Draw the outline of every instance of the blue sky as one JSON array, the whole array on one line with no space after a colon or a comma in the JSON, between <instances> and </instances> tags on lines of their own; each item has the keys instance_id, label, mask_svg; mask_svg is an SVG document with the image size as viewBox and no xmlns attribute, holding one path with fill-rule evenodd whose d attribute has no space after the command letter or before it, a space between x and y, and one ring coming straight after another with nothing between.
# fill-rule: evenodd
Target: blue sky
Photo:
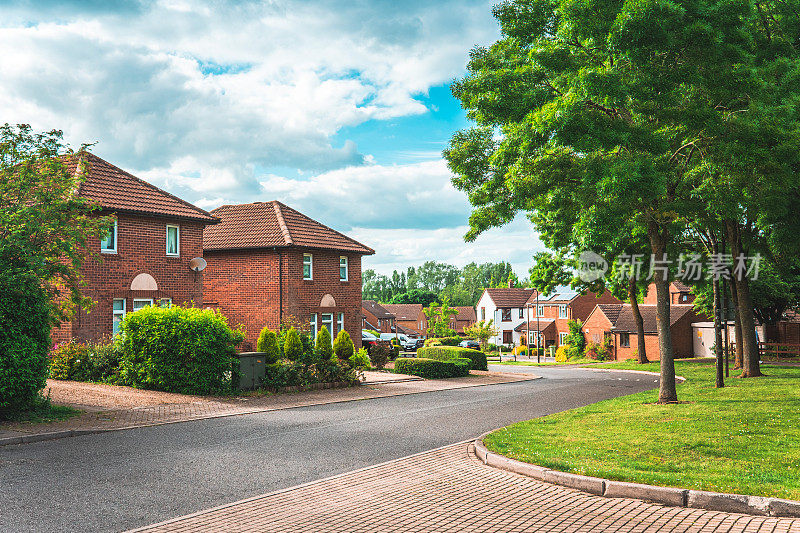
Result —
<instances>
[{"instance_id":1,"label":"blue sky","mask_svg":"<svg viewBox=\"0 0 800 533\"><path fill-rule=\"evenodd\" d=\"M470 209L464 194L454 190L441 152L454 131L468 125L447 84L463 75L471 46L491 43L499 36L489 1L408 1L200 2L189 0L128 1L123 3L91 2L0 2L0 122L32 124L36 129L62 129L70 143L96 142L96 154L208 210L223 204L278 199L376 249L363 264L382 273L431 260L455 263L510 260L518 274L526 276L531 256L541 246L524 217L469 244L463 241Z\"/></svg>"}]
</instances>

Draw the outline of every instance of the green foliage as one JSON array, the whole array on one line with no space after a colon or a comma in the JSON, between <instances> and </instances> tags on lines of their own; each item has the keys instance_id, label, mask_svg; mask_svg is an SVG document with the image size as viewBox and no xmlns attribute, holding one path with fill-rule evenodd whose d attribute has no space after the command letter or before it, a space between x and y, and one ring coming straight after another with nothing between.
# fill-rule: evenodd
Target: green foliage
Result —
<instances>
[{"instance_id":1,"label":"green foliage","mask_svg":"<svg viewBox=\"0 0 800 533\"><path fill-rule=\"evenodd\" d=\"M72 340L68 342L57 345L51 353L50 372L50 378L60 380L66 380L87 381L90 365L90 351L88 346L82 343Z\"/></svg>"},{"instance_id":2,"label":"green foliage","mask_svg":"<svg viewBox=\"0 0 800 533\"><path fill-rule=\"evenodd\" d=\"M454 336L456 332L449 327L450 319L458 315L458 310L450 307L449 302L446 298L440 306L433 303L423 310L428 320L428 328L427 330L428 336L440 338Z\"/></svg>"},{"instance_id":3,"label":"green foliage","mask_svg":"<svg viewBox=\"0 0 800 533\"><path fill-rule=\"evenodd\" d=\"M324 383L340 383L355 384L359 382L359 370L347 364L334 359L321 360L314 364L308 365L300 361L280 361L266 366L265 377L262 381L262 388L273 391L284 387L296 387L305 388L315 384Z\"/></svg>"},{"instance_id":4,"label":"green foliage","mask_svg":"<svg viewBox=\"0 0 800 533\"><path fill-rule=\"evenodd\" d=\"M314 356L317 361L328 361L334 356L334 349L332 345L332 339L330 334L325 326L322 326L317 334L316 345L314 351Z\"/></svg>"},{"instance_id":5,"label":"green foliage","mask_svg":"<svg viewBox=\"0 0 800 533\"><path fill-rule=\"evenodd\" d=\"M583 354L586 343L585 337L582 330L582 322L579 320L569 320L568 323L569 332L565 339L565 343L569 346L568 353L568 357L571 359L577 359L583 357Z\"/></svg>"},{"instance_id":6,"label":"green foliage","mask_svg":"<svg viewBox=\"0 0 800 533\"><path fill-rule=\"evenodd\" d=\"M92 301L82 295L80 268L87 258L97 254L86 252L96 246L96 240L109 226L111 218L96 216L98 207L74 193L81 183L80 173L87 171L85 146L75 153L63 143L61 131L34 133L28 125L11 126L7 124L0 127L0 262L5 269L31 273L38 280L48 295L54 319L60 319L68 315L75 306L91 307ZM70 171L69 161L78 162L77 171Z\"/></svg>"},{"instance_id":7,"label":"green foliage","mask_svg":"<svg viewBox=\"0 0 800 533\"><path fill-rule=\"evenodd\" d=\"M434 337L430 337L424 340L424 346L441 346L442 344L441 339L439 339Z\"/></svg>"},{"instance_id":8,"label":"green foliage","mask_svg":"<svg viewBox=\"0 0 800 533\"><path fill-rule=\"evenodd\" d=\"M488 339L496 336L498 331L494 324L494 319L490 319L488 322L484 320L479 321L473 324L464 327L464 332L467 337L478 340L485 351L488 345Z\"/></svg>"},{"instance_id":9,"label":"green foliage","mask_svg":"<svg viewBox=\"0 0 800 533\"><path fill-rule=\"evenodd\" d=\"M303 359L305 351L304 345L298 332L293 326L286 332L283 347L283 351L284 357L290 361L299 361Z\"/></svg>"},{"instance_id":10,"label":"green foliage","mask_svg":"<svg viewBox=\"0 0 800 533\"><path fill-rule=\"evenodd\" d=\"M104 341L83 343L73 340L55 346L50 355L50 378L53 379L92 382L118 383L121 379L120 374L120 367L123 356L123 347L120 338Z\"/></svg>"},{"instance_id":11,"label":"green foliage","mask_svg":"<svg viewBox=\"0 0 800 533\"><path fill-rule=\"evenodd\" d=\"M590 340L586 345L583 355L586 359L604 361L610 360L612 357L612 353L611 340L610 336L606 336L604 340L600 343L596 343Z\"/></svg>"},{"instance_id":12,"label":"green foliage","mask_svg":"<svg viewBox=\"0 0 800 533\"><path fill-rule=\"evenodd\" d=\"M210 394L227 392L232 389L232 369L237 361L235 357L235 348L244 338L242 331L230 329L225 317L216 310L174 306L170 308L148 307L127 315L121 325L124 352L121 368L122 378L129 384L138 387L188 394Z\"/></svg>"},{"instance_id":13,"label":"green foliage","mask_svg":"<svg viewBox=\"0 0 800 533\"><path fill-rule=\"evenodd\" d=\"M394 372L400 374L413 375L428 379L441 379L468 375L469 371L469 361L459 361L453 360L441 361L416 357L418 358L398 358L395 363Z\"/></svg>"},{"instance_id":14,"label":"green foliage","mask_svg":"<svg viewBox=\"0 0 800 533\"><path fill-rule=\"evenodd\" d=\"M471 368L475 370L488 370L486 354L480 351L467 348L444 346L431 346L419 348L417 354L418 357L444 361L451 360L458 358L464 358L471 361Z\"/></svg>"},{"instance_id":15,"label":"green foliage","mask_svg":"<svg viewBox=\"0 0 800 533\"><path fill-rule=\"evenodd\" d=\"M50 342L50 308L47 295L34 275L24 271L12 271L1 268L0 273L0 419L11 417L35 405L46 382L48 371L48 362L47 355Z\"/></svg>"},{"instance_id":16,"label":"green foliage","mask_svg":"<svg viewBox=\"0 0 800 533\"><path fill-rule=\"evenodd\" d=\"M394 304L420 304L424 307L426 307L437 300L437 296L435 293L419 289L413 289L406 292L393 295L389 303Z\"/></svg>"},{"instance_id":17,"label":"green foliage","mask_svg":"<svg viewBox=\"0 0 800 533\"><path fill-rule=\"evenodd\" d=\"M348 332L342 329L338 334L333 344L333 353L340 361L347 361L352 357L355 352L355 347Z\"/></svg>"},{"instance_id":18,"label":"green foliage","mask_svg":"<svg viewBox=\"0 0 800 533\"><path fill-rule=\"evenodd\" d=\"M382 370L389 360L390 359L395 359L396 355L393 347L387 343L383 342L380 342L373 346L369 353L369 358L371 361L373 366Z\"/></svg>"},{"instance_id":19,"label":"green foliage","mask_svg":"<svg viewBox=\"0 0 800 533\"><path fill-rule=\"evenodd\" d=\"M371 365L371 357L364 348L360 348L357 352L353 353L349 356L347 360L353 368L364 370L369 369ZM385 365L385 359L382 364ZM374 352L378 350L373 349ZM377 368L383 368L381 366Z\"/></svg>"},{"instance_id":20,"label":"green foliage","mask_svg":"<svg viewBox=\"0 0 800 533\"><path fill-rule=\"evenodd\" d=\"M260 333L257 343L257 351L264 354L266 364L272 364L276 362L280 359L281 355L280 349L278 343L278 339L277 334L265 326Z\"/></svg>"}]
</instances>

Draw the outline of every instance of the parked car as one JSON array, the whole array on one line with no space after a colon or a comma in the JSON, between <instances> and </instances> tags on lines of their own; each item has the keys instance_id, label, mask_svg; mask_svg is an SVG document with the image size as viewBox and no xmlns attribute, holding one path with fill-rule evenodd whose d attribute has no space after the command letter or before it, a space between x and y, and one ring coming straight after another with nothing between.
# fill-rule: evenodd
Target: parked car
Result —
<instances>
[{"instance_id":1,"label":"parked car","mask_svg":"<svg viewBox=\"0 0 800 533\"><path fill-rule=\"evenodd\" d=\"M468 339L459 343L459 346L465 348L469 348L479 350L480 348L480 343L477 341L473 339Z\"/></svg>"},{"instance_id":2,"label":"parked car","mask_svg":"<svg viewBox=\"0 0 800 533\"><path fill-rule=\"evenodd\" d=\"M404 350L415 350L417 345L416 342L411 339L404 334L386 333L380 333L380 340L391 341L398 340L400 345Z\"/></svg>"},{"instance_id":3,"label":"parked car","mask_svg":"<svg viewBox=\"0 0 800 533\"><path fill-rule=\"evenodd\" d=\"M372 347L376 345L379 339L374 335L366 331L362 331L362 347L370 354Z\"/></svg>"}]
</instances>

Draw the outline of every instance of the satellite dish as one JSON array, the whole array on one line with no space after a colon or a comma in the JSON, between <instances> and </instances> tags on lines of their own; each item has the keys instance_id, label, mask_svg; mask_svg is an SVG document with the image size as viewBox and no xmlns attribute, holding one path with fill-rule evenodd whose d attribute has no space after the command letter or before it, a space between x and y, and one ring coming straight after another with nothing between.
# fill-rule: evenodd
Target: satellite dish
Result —
<instances>
[{"instance_id":1,"label":"satellite dish","mask_svg":"<svg viewBox=\"0 0 800 533\"><path fill-rule=\"evenodd\" d=\"M201 257L197 257L189 260L189 268L196 272L202 271L206 268L207 264L206 260Z\"/></svg>"}]
</instances>

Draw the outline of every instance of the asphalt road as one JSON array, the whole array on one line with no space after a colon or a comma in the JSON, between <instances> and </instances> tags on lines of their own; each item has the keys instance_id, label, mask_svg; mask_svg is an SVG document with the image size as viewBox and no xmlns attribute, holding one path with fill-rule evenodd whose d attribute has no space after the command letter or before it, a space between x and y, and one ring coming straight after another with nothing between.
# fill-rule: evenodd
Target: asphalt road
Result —
<instances>
[{"instance_id":1,"label":"asphalt road","mask_svg":"<svg viewBox=\"0 0 800 533\"><path fill-rule=\"evenodd\" d=\"M484 432L508 424L655 387L655 378L627 373L608 373L577 369L500 366L495 370L532 372L545 378L539 380L400 396L197 421L35 443L0 447L0 531L117 531L140 526L413 454L475 437Z\"/></svg>"}]
</instances>

